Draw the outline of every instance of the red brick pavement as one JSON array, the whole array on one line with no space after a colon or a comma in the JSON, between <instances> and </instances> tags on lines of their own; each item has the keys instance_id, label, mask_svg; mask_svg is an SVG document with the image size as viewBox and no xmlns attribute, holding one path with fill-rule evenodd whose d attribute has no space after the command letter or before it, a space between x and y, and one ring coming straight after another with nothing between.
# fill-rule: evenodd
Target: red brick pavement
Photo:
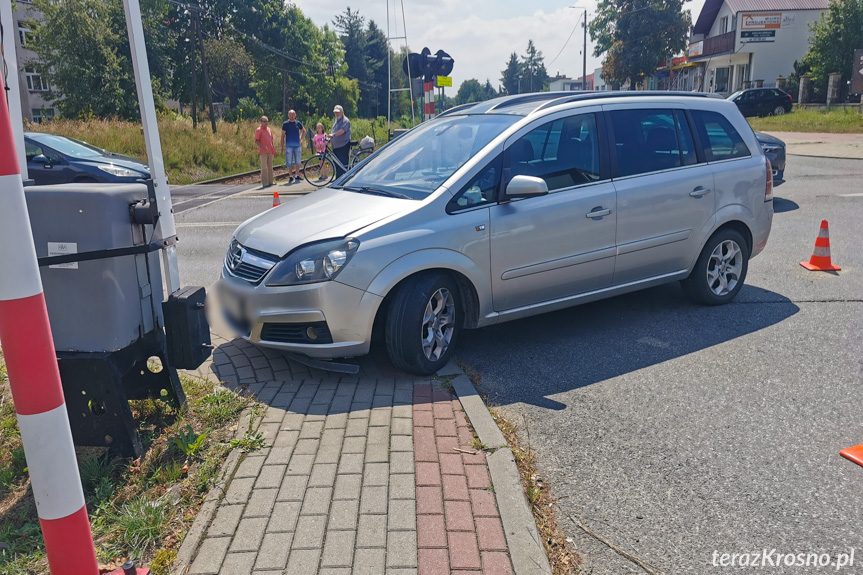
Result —
<instances>
[{"instance_id":1,"label":"red brick pavement","mask_svg":"<svg viewBox=\"0 0 863 575\"><path fill-rule=\"evenodd\" d=\"M457 449L474 451L470 446L473 436L459 401L448 392L423 384L414 386L413 415L417 494L418 575L467 575L472 574L509 575L513 573L495 497L492 491L486 459L482 453L463 453Z\"/></svg>"}]
</instances>

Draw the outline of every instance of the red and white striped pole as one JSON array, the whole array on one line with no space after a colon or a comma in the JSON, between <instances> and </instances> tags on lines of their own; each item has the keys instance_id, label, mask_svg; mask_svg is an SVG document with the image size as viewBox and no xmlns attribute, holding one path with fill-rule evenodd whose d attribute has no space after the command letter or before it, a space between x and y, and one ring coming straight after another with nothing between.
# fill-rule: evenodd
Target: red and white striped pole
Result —
<instances>
[{"instance_id":1,"label":"red and white striped pole","mask_svg":"<svg viewBox=\"0 0 863 575\"><path fill-rule=\"evenodd\" d=\"M0 270L0 338L32 487L52 575L98 575L98 565L76 459L42 286L3 83L0 77Z\"/></svg>"}]
</instances>

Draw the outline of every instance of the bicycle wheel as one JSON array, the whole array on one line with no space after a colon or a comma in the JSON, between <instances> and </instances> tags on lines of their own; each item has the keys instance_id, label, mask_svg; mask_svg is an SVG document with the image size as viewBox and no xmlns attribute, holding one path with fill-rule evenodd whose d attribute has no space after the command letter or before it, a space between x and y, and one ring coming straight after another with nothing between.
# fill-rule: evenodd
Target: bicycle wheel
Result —
<instances>
[{"instance_id":1,"label":"bicycle wheel","mask_svg":"<svg viewBox=\"0 0 863 575\"><path fill-rule=\"evenodd\" d=\"M303 165L304 179L315 187L322 187L328 184L333 180L335 172L334 166L329 158L317 155L308 159Z\"/></svg>"},{"instance_id":2,"label":"bicycle wheel","mask_svg":"<svg viewBox=\"0 0 863 575\"><path fill-rule=\"evenodd\" d=\"M363 161L372 154L374 150L363 150L356 153L356 156L352 155L352 159L350 167L352 168L356 165Z\"/></svg>"}]
</instances>

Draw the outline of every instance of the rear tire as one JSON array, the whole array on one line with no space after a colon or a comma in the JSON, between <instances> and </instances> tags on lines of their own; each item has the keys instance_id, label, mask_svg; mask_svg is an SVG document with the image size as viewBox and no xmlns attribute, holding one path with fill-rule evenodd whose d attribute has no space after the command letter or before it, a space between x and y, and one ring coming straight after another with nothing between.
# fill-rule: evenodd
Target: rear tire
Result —
<instances>
[{"instance_id":1,"label":"rear tire","mask_svg":"<svg viewBox=\"0 0 863 575\"><path fill-rule=\"evenodd\" d=\"M328 158L317 155L310 158L304 163L303 168L304 177L306 181L316 187L322 187L332 182L335 174L335 168L332 163ZM326 175L322 178L322 174Z\"/></svg>"},{"instance_id":2,"label":"rear tire","mask_svg":"<svg viewBox=\"0 0 863 575\"><path fill-rule=\"evenodd\" d=\"M774 109L771 115L778 116L785 114L785 110L783 106L779 105L777 105Z\"/></svg>"},{"instance_id":3,"label":"rear tire","mask_svg":"<svg viewBox=\"0 0 863 575\"><path fill-rule=\"evenodd\" d=\"M732 229L728 228L719 231L712 236L705 245L689 277L681 282L683 288L687 296L697 303L713 306L726 304L732 301L743 286L747 272L749 255L747 245L740 233Z\"/></svg>"},{"instance_id":4,"label":"rear tire","mask_svg":"<svg viewBox=\"0 0 863 575\"><path fill-rule=\"evenodd\" d=\"M385 336L387 352L394 365L401 370L418 375L430 375L444 367L451 357L459 335L462 312L458 286L451 276L443 273L436 272L419 274L407 279L398 289L389 307L385 325Z\"/></svg>"}]
</instances>

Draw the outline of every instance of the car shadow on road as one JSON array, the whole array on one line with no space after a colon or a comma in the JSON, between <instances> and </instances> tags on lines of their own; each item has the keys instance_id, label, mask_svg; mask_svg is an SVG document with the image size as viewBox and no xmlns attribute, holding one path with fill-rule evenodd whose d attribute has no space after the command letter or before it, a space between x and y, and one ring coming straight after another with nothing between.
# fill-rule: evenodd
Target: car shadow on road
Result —
<instances>
[{"instance_id":1,"label":"car shadow on road","mask_svg":"<svg viewBox=\"0 0 863 575\"><path fill-rule=\"evenodd\" d=\"M567 406L547 396L584 387L696 352L772 326L796 314L800 309L785 296L758 287L744 286L734 302L725 306L707 307L689 303L678 284L670 284L589 304L476 330L463 330L457 353L458 360L494 382L518 380L516 385L497 385L481 390L489 394L490 402L502 405L519 402L560 410Z\"/></svg>"},{"instance_id":2,"label":"car shadow on road","mask_svg":"<svg viewBox=\"0 0 863 575\"><path fill-rule=\"evenodd\" d=\"M774 197L774 213L780 213L792 211L799 209L799 205L797 203L790 200L778 197Z\"/></svg>"}]
</instances>

